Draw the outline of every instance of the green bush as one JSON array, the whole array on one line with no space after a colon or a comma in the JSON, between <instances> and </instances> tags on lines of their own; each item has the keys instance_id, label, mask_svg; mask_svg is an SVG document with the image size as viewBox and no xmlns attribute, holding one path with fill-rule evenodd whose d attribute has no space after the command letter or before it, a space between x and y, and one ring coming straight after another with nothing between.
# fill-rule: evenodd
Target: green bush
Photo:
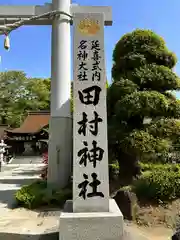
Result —
<instances>
[{"instance_id":1,"label":"green bush","mask_svg":"<svg viewBox=\"0 0 180 240\"><path fill-rule=\"evenodd\" d=\"M133 183L133 191L138 195L136 196L140 199L152 200L157 202L162 201L168 201L180 197L180 171L178 167L172 165L172 167L168 166L158 168L158 167L152 171L152 169L148 171L147 167L146 169L147 171L138 179L136 179Z\"/></svg>"},{"instance_id":2,"label":"green bush","mask_svg":"<svg viewBox=\"0 0 180 240\"><path fill-rule=\"evenodd\" d=\"M149 171L154 171L158 170L167 171L180 171L180 167L179 164L159 164L161 163L157 164L150 163L146 164L148 163L142 163L141 161L140 165L142 172Z\"/></svg>"},{"instance_id":3,"label":"green bush","mask_svg":"<svg viewBox=\"0 0 180 240\"><path fill-rule=\"evenodd\" d=\"M119 171L119 167L118 163L111 163L113 164L109 164L109 179L112 180L116 179L117 175L118 177Z\"/></svg>"},{"instance_id":4,"label":"green bush","mask_svg":"<svg viewBox=\"0 0 180 240\"><path fill-rule=\"evenodd\" d=\"M167 164L170 163L171 165L173 161L178 162L180 157L180 152L178 151L174 150L170 152L166 152L158 153L157 152L151 153L146 153L142 154L141 159L141 160L143 163L162 164ZM172 148L172 145L171 146Z\"/></svg>"},{"instance_id":5,"label":"green bush","mask_svg":"<svg viewBox=\"0 0 180 240\"><path fill-rule=\"evenodd\" d=\"M67 199L71 199L72 197L72 191L69 189L56 190L55 188L47 187L47 181L41 181L43 180L32 183L33 184L23 186L22 188L15 193L15 197L18 204L20 206L31 209L40 207L41 206L62 206Z\"/></svg>"}]
</instances>

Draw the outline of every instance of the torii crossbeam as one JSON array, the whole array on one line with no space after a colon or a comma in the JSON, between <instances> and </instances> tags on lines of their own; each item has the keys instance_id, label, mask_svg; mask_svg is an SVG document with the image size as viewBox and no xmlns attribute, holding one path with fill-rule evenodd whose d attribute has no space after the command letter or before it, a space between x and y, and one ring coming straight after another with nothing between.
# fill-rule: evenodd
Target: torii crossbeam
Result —
<instances>
[{"instance_id":1,"label":"torii crossbeam","mask_svg":"<svg viewBox=\"0 0 180 240\"><path fill-rule=\"evenodd\" d=\"M49 183L55 184L60 188L64 187L67 183L69 178L71 169L72 141L72 119L70 107L71 89L71 68L70 61L71 63L70 32L70 25L73 21L68 16L61 14L53 19L49 18L41 18L37 20L28 21L23 25L52 25L52 42L51 65L51 114L49 138L49 148L48 179ZM56 10L65 12L72 16L76 13L94 13L103 12L105 17L105 25L112 25L112 12L111 7L85 6L80 6L76 4L71 4L71 0L52 0L52 3L47 3L44 5L29 6L13 5L6 5L0 6L0 29L6 24L11 24L20 19L29 19L29 18Z\"/></svg>"},{"instance_id":2,"label":"torii crossbeam","mask_svg":"<svg viewBox=\"0 0 180 240\"><path fill-rule=\"evenodd\" d=\"M6 5L0 6L0 25L4 25L5 21L8 24L18 20L21 18L25 19L30 18L34 16L41 15L45 13L50 12L54 10L53 5L54 4L49 3L45 3L45 5L37 5L33 6L23 5L25 6L19 5L14 6L12 5ZM110 7L104 6L80 6L76 4L71 4L70 7L70 14L73 15L73 14L78 12L79 13L83 12L84 13L103 12L105 15L105 25L112 25L112 12ZM34 21L30 21L24 25L52 25L52 20L50 19L44 18Z\"/></svg>"}]
</instances>

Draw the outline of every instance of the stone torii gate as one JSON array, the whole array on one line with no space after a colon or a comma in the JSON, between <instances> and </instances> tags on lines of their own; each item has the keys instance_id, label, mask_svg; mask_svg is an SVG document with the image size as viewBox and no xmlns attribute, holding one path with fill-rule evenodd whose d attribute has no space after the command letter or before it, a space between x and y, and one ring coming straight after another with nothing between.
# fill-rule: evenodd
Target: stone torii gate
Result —
<instances>
[{"instance_id":1,"label":"stone torii gate","mask_svg":"<svg viewBox=\"0 0 180 240\"><path fill-rule=\"evenodd\" d=\"M11 24L20 20L20 19L24 19L24 20L50 12L57 10L61 13L52 19L47 17L43 17L27 21L22 25L52 25L52 41L51 64L51 118L50 122L49 147L48 182L55 184L60 188L64 187L67 183L70 175L71 169L72 147L72 119L70 107L71 89L71 68L70 61L71 63L70 32L70 26L72 23L72 19L69 15L73 16L76 13L104 13L105 19L105 25L112 25L112 16L111 7L85 6L80 6L76 4L71 4L71 0L52 0L52 3L45 3L45 5L28 6L14 5L15 6L6 5L0 6L0 29L3 29L4 24ZM61 12L67 13L65 15Z\"/></svg>"}]
</instances>

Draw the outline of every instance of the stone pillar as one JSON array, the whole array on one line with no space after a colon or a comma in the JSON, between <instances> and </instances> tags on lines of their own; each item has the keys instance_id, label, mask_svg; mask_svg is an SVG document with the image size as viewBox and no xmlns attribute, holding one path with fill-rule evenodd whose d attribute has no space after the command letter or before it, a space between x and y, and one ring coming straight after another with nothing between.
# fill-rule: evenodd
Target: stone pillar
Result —
<instances>
[{"instance_id":1,"label":"stone pillar","mask_svg":"<svg viewBox=\"0 0 180 240\"><path fill-rule=\"evenodd\" d=\"M108 160L107 137L107 122L106 99L106 77L104 51L104 14L102 13L87 14L77 13L74 19L74 85L73 93L74 97L73 130L73 212L109 212L109 189ZM85 187L83 185L87 183ZM86 193L84 192L86 188Z\"/></svg>"},{"instance_id":2,"label":"stone pillar","mask_svg":"<svg viewBox=\"0 0 180 240\"><path fill-rule=\"evenodd\" d=\"M71 171L72 140L72 120L70 107L71 87L71 82L70 75L71 71L70 60L71 53L70 44L70 18L62 14L53 20L52 27L52 48L51 71L51 115L49 131L48 168L48 183L52 184L56 184L57 188L62 188L67 184ZM71 0L53 0L52 2L54 11L55 10L63 11L70 14L70 6Z\"/></svg>"},{"instance_id":3,"label":"stone pillar","mask_svg":"<svg viewBox=\"0 0 180 240\"><path fill-rule=\"evenodd\" d=\"M122 240L124 231L123 226L123 216L116 203L113 199L109 199L108 159L107 138L107 124L106 101L106 80L104 50L104 13L78 13L74 15L74 80L73 99L74 103L73 126L73 200L66 202L64 209L60 216L60 225L59 240L75 240L79 239L88 240L96 239L101 240Z\"/></svg>"}]
</instances>

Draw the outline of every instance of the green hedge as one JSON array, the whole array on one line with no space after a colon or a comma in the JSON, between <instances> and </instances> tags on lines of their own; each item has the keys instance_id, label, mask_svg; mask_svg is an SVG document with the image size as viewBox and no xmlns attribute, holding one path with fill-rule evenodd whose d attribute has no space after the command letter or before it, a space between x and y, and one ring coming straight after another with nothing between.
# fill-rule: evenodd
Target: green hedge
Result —
<instances>
[{"instance_id":1,"label":"green hedge","mask_svg":"<svg viewBox=\"0 0 180 240\"><path fill-rule=\"evenodd\" d=\"M147 171L138 179L136 179L133 183L133 191L138 195L136 196L140 199L152 200L157 202L162 201L167 201L175 199L180 197L180 171L179 167L171 165L172 166L165 165L164 168L161 164L161 166L155 165L153 170L152 172L152 168L146 168Z\"/></svg>"},{"instance_id":2,"label":"green hedge","mask_svg":"<svg viewBox=\"0 0 180 240\"><path fill-rule=\"evenodd\" d=\"M180 170L180 165L178 164L158 164L148 163L150 164L142 163L140 161L140 165L141 169L143 172L148 171L162 170L163 171L172 171L170 170L175 171L177 168L177 171Z\"/></svg>"},{"instance_id":3,"label":"green hedge","mask_svg":"<svg viewBox=\"0 0 180 240\"><path fill-rule=\"evenodd\" d=\"M42 180L41 180L28 185L23 186L20 190L19 190L15 193L15 197L18 204L20 206L31 209L46 205L47 206L62 206L65 202L68 199L72 199L72 190L70 189L57 190L54 188L48 187L47 189L47 182Z\"/></svg>"}]
</instances>

